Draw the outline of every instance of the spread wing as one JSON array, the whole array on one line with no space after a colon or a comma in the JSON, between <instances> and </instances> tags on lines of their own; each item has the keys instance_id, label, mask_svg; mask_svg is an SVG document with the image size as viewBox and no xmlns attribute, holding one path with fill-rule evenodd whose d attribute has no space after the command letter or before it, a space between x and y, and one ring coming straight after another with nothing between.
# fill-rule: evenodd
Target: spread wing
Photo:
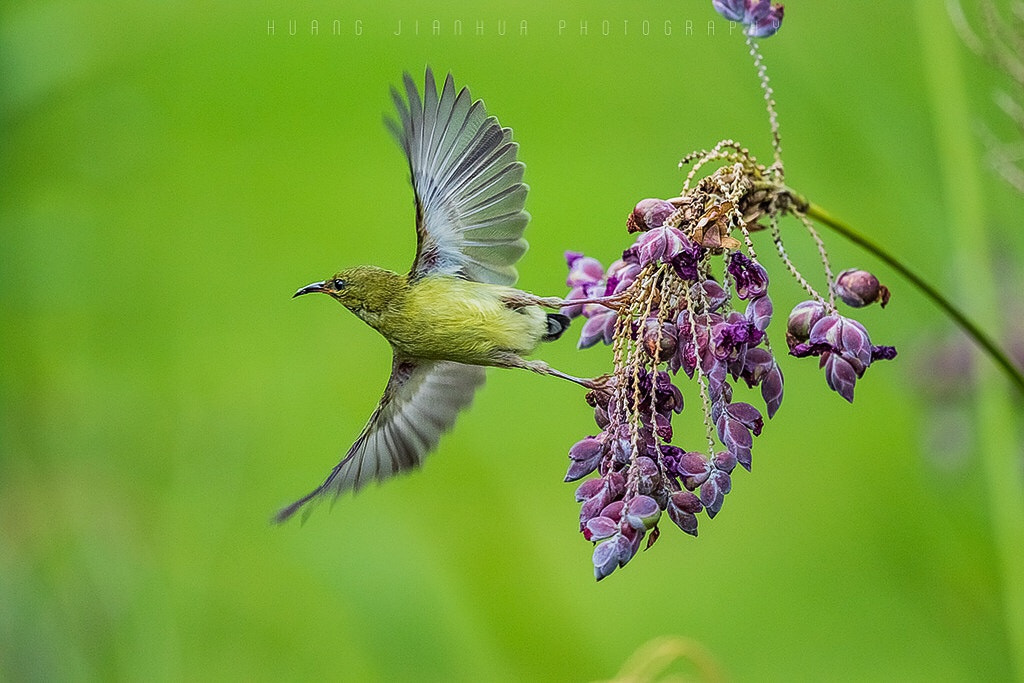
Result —
<instances>
[{"instance_id":1,"label":"spread wing","mask_svg":"<svg viewBox=\"0 0 1024 683\"><path fill-rule=\"evenodd\" d=\"M358 490L372 480L384 480L394 475L418 467L437 444L441 435L452 426L459 412L470 404L476 388L484 382L485 368L446 361L408 361L395 356L392 371L381 401L362 432L344 458L321 485L304 497L281 510L275 518L276 523L284 522L305 505L329 493L339 495L349 490Z\"/></svg>"},{"instance_id":2,"label":"spread wing","mask_svg":"<svg viewBox=\"0 0 1024 683\"><path fill-rule=\"evenodd\" d=\"M399 119L385 121L405 152L410 168L416 203L418 248L411 272L413 278L429 274L449 274L476 281L506 285L513 285L518 277L514 265L529 246L522 236L530 216L524 209L528 186L522 183L524 164L516 160L518 144L511 141L512 129L501 127L496 118L488 115L482 101L473 101L467 88L456 91L451 74L447 75L438 94L432 71L427 68L422 99L409 73L404 74L405 100L393 87L391 91Z\"/></svg>"}]
</instances>

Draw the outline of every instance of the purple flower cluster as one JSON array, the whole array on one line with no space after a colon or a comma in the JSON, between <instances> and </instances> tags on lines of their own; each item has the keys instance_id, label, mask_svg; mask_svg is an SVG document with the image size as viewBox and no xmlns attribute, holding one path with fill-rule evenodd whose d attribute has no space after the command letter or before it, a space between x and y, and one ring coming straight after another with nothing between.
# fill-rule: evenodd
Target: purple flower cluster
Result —
<instances>
[{"instance_id":1,"label":"purple flower cluster","mask_svg":"<svg viewBox=\"0 0 1024 683\"><path fill-rule=\"evenodd\" d=\"M824 305L814 301L805 301L794 308L788 321L787 338L791 355L797 357L820 356L820 366L824 369L828 386L852 403L856 381L863 376L866 369L873 361L894 359L897 354L895 348L890 346L873 346L866 329L858 321L835 314L826 314Z\"/></svg>"},{"instance_id":2,"label":"purple flower cluster","mask_svg":"<svg viewBox=\"0 0 1024 683\"><path fill-rule=\"evenodd\" d=\"M671 453L680 450L664 444L672 438L671 416L683 410L682 394L665 371L644 371L641 375L626 377L623 386L606 391L590 392L587 400L594 404L596 422L603 429L598 435L584 438L570 449L570 465L565 481L575 481L598 469L600 477L586 481L576 490L576 500L581 503L580 529L586 539L596 543L593 559L596 577L600 579L626 563L636 554L645 535L651 530L648 547L657 539L657 525L664 509L677 524L685 519L681 512L692 516L703 507L695 496L689 503L676 473L665 468ZM614 399L617 394L628 395L633 403L652 408L639 413L641 424L630 424L623 421L627 416L619 410ZM691 524L680 525L686 532L696 534L696 522L694 517Z\"/></svg>"},{"instance_id":3,"label":"purple flower cluster","mask_svg":"<svg viewBox=\"0 0 1024 683\"><path fill-rule=\"evenodd\" d=\"M781 26L784 12L783 4L772 4L769 0L712 0L712 4L715 10L728 20L741 23L745 26L745 34L753 38L766 38L775 34Z\"/></svg>"},{"instance_id":4,"label":"purple flower cluster","mask_svg":"<svg viewBox=\"0 0 1024 683\"><path fill-rule=\"evenodd\" d=\"M566 316L586 318L578 345L582 349L602 342L613 346L615 370L586 395L600 432L576 442L569 451L568 482L599 474L579 485L575 497L581 505L579 527L585 539L594 543L593 566L599 580L631 561L647 538L647 548L656 541L663 513L684 532L696 536L699 512L716 517L732 487L732 474L737 464L750 471L753 440L782 405L784 378L767 340L773 312L768 274L750 249L731 248L692 238L714 221L723 237L743 222L738 203L698 195L696 199L642 199L627 219L627 230L636 235L634 243L606 271L598 260L568 251L568 301L611 297L612 308L598 303L570 304L561 310ZM787 339L792 356L820 356L829 386L851 401L855 382L872 361L895 356L893 348L872 346L864 327L823 303L812 301L797 305L788 321ZM707 440L702 450L678 446L671 419L684 409L683 395L676 382L680 377L697 381ZM864 303L889 297L868 273L850 270L832 291L845 287L848 295ZM760 391L765 412L733 396L739 381ZM721 254L725 261L715 276L712 260Z\"/></svg>"},{"instance_id":5,"label":"purple flower cluster","mask_svg":"<svg viewBox=\"0 0 1024 683\"><path fill-rule=\"evenodd\" d=\"M662 511L685 532L696 536L698 512L706 509L710 518L718 513L731 486L731 474L737 462L749 471L753 438L760 434L764 423L760 411L748 403L733 400L733 381L742 380L749 387L760 387L769 418L777 411L783 396L783 376L767 344L766 333L772 314L767 271L751 256L731 251L724 274L728 288L707 274L712 251L697 245L683 230L666 222L676 213L672 204L659 200L643 200L627 220L627 229L638 233L635 243L605 272L598 261L574 252L567 253L569 300L631 293L629 307L617 311L593 304L567 306L562 313L587 318L579 343L581 349L602 341L616 346L623 359L604 387L587 395L601 433L582 439L570 449L566 481L575 481L597 471L600 477L586 481L576 491L581 506L580 529L586 539L596 543L593 560L598 580L625 564L636 554L649 531L648 546L655 541ZM683 394L672 378L681 368L687 378L699 378L709 440L715 433L725 450L711 456L674 446L671 418L683 410ZM742 313L732 308L734 299L747 302Z\"/></svg>"},{"instance_id":6,"label":"purple flower cluster","mask_svg":"<svg viewBox=\"0 0 1024 683\"><path fill-rule=\"evenodd\" d=\"M577 252L566 252L565 256L569 267L568 285L571 289L567 297L568 301L620 294L632 285L641 269L634 250L627 250L621 259L614 262L606 272L600 262ZM582 349L595 345L599 340L607 344L612 344L617 317L616 311L597 304L579 304L565 307L560 312L571 318L581 315L588 319L584 325L578 345Z\"/></svg>"},{"instance_id":7,"label":"purple flower cluster","mask_svg":"<svg viewBox=\"0 0 1024 683\"><path fill-rule=\"evenodd\" d=\"M835 278L824 244L807 215L808 203L785 185L777 125L768 82L757 47L750 39L772 36L781 26L783 7L768 0L713 0L713 7L730 21L741 23L762 82L772 127L775 164L766 168L735 140L722 140L711 149L686 154L679 166L690 165L680 196L671 199L647 198L637 203L625 223L635 242L606 270L599 261L576 252L567 252L569 294L563 315L585 318L578 348L592 347L600 341L612 346L613 372L585 383L599 433L584 438L570 448L566 482L587 478L576 489L580 531L594 546L592 562L598 581L631 561L646 540L647 549L658 539L663 515L687 534L697 536L699 513L715 518L732 488L735 466L751 470L753 442L781 406L785 383L768 338L773 311L768 272L756 258L753 233L768 229L782 263L812 299L796 306L789 316L786 337L791 356L819 356L828 386L852 403L855 384L872 362L895 357L895 348L873 345L864 326L836 311L836 299L856 309L879 301L884 308L891 294L870 272L848 269ZM779 216L793 214L817 243L828 287L823 297L797 269L782 242ZM705 430L695 445L673 429L672 418L685 408L679 380L695 382ZM765 412L734 395L741 383L760 392ZM719 163L718 170L698 176L703 166Z\"/></svg>"}]
</instances>

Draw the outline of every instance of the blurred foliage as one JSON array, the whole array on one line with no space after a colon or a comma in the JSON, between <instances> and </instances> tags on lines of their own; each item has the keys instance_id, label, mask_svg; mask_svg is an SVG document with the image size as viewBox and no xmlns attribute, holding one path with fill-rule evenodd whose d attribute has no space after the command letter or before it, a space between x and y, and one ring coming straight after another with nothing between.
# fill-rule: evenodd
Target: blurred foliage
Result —
<instances>
[{"instance_id":1,"label":"blurred foliage","mask_svg":"<svg viewBox=\"0 0 1024 683\"><path fill-rule=\"evenodd\" d=\"M745 47L703 0L645 3L641 10L606 0L519 3L325 2L13 2L0 7L0 502L0 679L100 679L592 680L613 677L643 644L665 635L696 643L733 680L997 680L1012 676L982 480L969 458L960 469L936 467L920 436L928 406L915 387L914 362L945 324L924 299L835 237L829 239L835 265L871 267L895 293L890 307L861 314L877 343L895 343L904 361L878 367L860 384L852 407L827 390L814 362L785 361L788 398L755 447L754 473L738 475L724 511L693 540L669 528L645 556L600 584L593 583L589 546L577 533L573 486L561 483L568 446L595 427L578 387L523 372L490 370L489 383L423 471L319 509L305 525L269 526L271 513L320 481L358 432L379 396L391 361L385 342L328 300L289 300L295 287L361 261L403 270L413 255L412 208L403 159L379 121L401 71L450 70L514 130L528 168L531 249L521 266L521 287L543 294L563 294L565 248L613 259L627 242L622 223L637 199L677 192L680 156L729 136L770 157L760 91ZM887 245L956 297L958 277L948 250L937 159L914 12L903 4L887 5L883 22L866 17L865 4L790 1L782 32L763 45L779 104L789 182L799 191ZM993 231L1009 253L1020 253L1019 199L986 173ZM610 359L604 351L575 352L571 334L541 352L555 366L577 374L600 373ZM981 119L990 115L991 69L964 53ZM809 238L791 236L793 258L813 273L817 259ZM784 312L801 296L796 284L776 308Z\"/></svg>"}]
</instances>

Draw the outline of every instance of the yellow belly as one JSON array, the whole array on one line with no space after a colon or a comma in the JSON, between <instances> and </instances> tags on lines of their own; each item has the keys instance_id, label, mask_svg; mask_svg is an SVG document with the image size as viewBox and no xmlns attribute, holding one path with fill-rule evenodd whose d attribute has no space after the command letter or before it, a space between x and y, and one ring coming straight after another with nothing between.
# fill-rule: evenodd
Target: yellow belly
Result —
<instances>
[{"instance_id":1,"label":"yellow belly","mask_svg":"<svg viewBox=\"0 0 1024 683\"><path fill-rule=\"evenodd\" d=\"M494 365L503 351L524 355L534 350L547 330L546 313L539 307L533 305L511 310L502 299L519 291L512 288L468 281L445 276L423 278L413 285L407 293L403 323L390 330L381 330L402 354L418 358L453 360L471 364Z\"/></svg>"}]
</instances>

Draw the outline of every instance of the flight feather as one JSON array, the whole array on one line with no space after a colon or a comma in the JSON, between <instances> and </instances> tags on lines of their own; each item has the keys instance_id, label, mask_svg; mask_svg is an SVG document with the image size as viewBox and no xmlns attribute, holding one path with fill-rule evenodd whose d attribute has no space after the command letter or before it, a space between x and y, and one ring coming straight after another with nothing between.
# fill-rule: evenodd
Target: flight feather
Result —
<instances>
[{"instance_id":1,"label":"flight feather","mask_svg":"<svg viewBox=\"0 0 1024 683\"><path fill-rule=\"evenodd\" d=\"M528 248L522 236L530 216L524 209L528 186L522 183L524 164L517 160L518 144L512 141L512 130L501 127L496 118L487 114L483 101L473 101L467 88L456 89L449 73L438 93L432 71L427 68L422 98L410 74L404 74L405 98L394 87L391 92L399 118L385 120L407 156L415 196L418 248L411 272L413 279L430 274L449 274L476 281L504 285L513 285L518 277L514 265Z\"/></svg>"}]
</instances>

